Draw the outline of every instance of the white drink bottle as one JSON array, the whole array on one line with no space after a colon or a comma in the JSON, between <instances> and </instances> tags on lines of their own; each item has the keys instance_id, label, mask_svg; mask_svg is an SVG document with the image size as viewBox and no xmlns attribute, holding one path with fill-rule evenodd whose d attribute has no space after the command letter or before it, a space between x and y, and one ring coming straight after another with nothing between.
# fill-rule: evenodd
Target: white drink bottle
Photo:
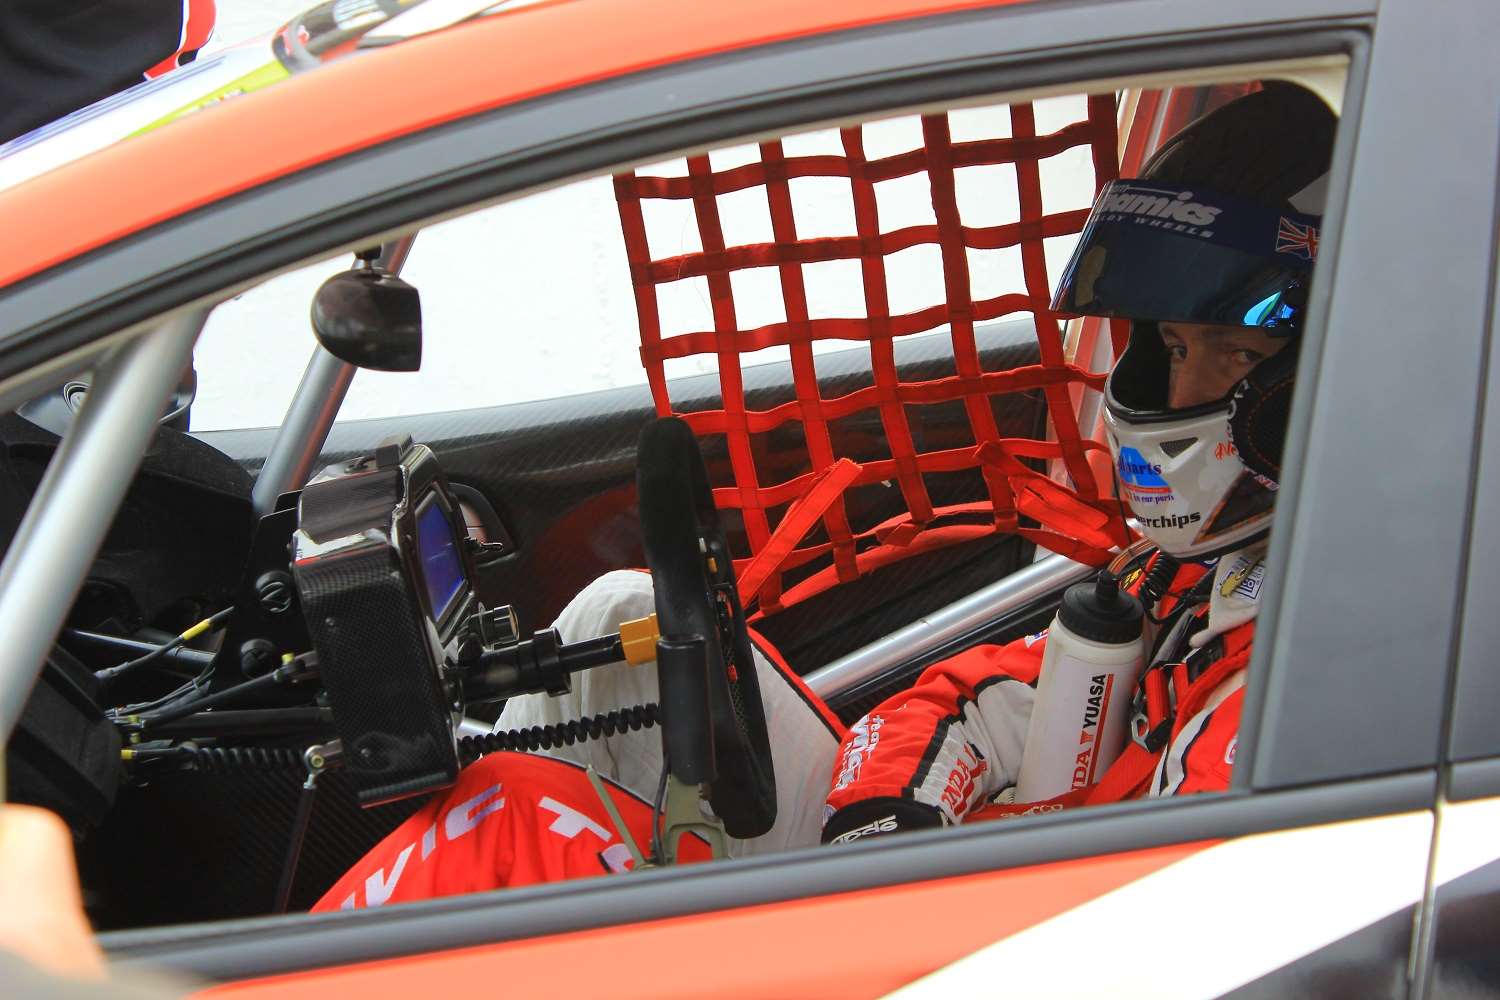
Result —
<instances>
[{"instance_id":1,"label":"white drink bottle","mask_svg":"<svg viewBox=\"0 0 1500 1000\"><path fill-rule=\"evenodd\" d=\"M1139 599L1119 591L1117 578L1102 570L1096 579L1069 587L1050 626L1017 784L1016 802L1035 802L1096 783L1123 749L1132 699L1144 665L1143 610Z\"/></svg>"}]
</instances>

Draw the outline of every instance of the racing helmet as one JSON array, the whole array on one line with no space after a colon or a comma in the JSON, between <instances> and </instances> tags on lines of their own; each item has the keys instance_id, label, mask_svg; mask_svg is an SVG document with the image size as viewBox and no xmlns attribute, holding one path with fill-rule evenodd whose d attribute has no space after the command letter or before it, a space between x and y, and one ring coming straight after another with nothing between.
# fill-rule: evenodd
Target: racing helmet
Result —
<instances>
[{"instance_id":1,"label":"racing helmet","mask_svg":"<svg viewBox=\"0 0 1500 1000\"><path fill-rule=\"evenodd\" d=\"M1144 535L1176 558L1208 559L1253 542L1269 532L1296 369L1298 342L1319 238L1322 203L1337 118L1319 97L1297 86L1271 83L1198 119L1172 137L1149 161L1139 178L1116 180L1103 187L1058 286L1051 309L1064 314L1127 318L1132 322L1128 344L1106 381L1104 423L1122 491ZM1173 410L1168 404L1169 355L1158 326L1160 322L1251 327L1291 342L1262 360L1221 399Z\"/></svg>"}]
</instances>

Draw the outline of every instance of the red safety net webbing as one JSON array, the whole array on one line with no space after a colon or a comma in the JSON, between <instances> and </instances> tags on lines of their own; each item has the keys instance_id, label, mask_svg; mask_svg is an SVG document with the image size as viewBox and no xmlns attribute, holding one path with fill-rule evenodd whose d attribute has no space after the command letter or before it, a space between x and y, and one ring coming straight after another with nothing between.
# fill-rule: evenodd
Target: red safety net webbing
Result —
<instances>
[{"instance_id":1,"label":"red safety net webbing","mask_svg":"<svg viewBox=\"0 0 1500 1000\"><path fill-rule=\"evenodd\" d=\"M736 564L742 593L768 613L903 557L999 531L1015 533L1073 557L1099 563L1125 533L1109 484L1098 479L1087 458L1104 447L1079 431L1070 386L1101 390L1104 376L1066 361L1059 319L1047 309L1053 292L1042 241L1079 232L1089 210L1045 211L1039 162L1081 145L1090 149L1096 190L1117 175L1116 98L1088 97L1086 118L1039 136L1031 103L1010 105L1010 136L954 142L947 114L922 116L923 147L891 156L867 159L862 127L841 129L843 155L787 156L778 139L759 143L760 161L715 171L707 155L688 157L688 176L617 175L614 184L638 311L642 356L657 411L673 414L664 363L702 353L717 356L722 408L680 413L700 438L723 437L734 484L714 490L717 505L741 512L750 553ZM805 176L850 179L856 234L799 239L789 180ZM954 173L968 166L1014 164L1018 221L977 228L962 223ZM940 248L946 301L914 312L891 313L885 256L923 243ZM802 265L833 260L859 261L866 315L832 318L810 317ZM1033 316L1040 361L1000 372L981 369L974 324L1024 312ZM874 384L835 398L821 396L812 343L831 339L867 342ZM654 260L648 247L642 200L690 200L703 250ZM762 411L747 407L741 356L775 345L789 348L795 398ZM874 185L917 173L929 180L935 223L881 232ZM657 290L660 285L696 276L706 279L714 329L663 337ZM760 267L776 267L787 319L752 329L740 328L730 274ZM950 330L955 375L914 383L897 379L895 339L946 327ZM762 186L771 215L772 243L726 245L718 196ZM973 297L966 251L1019 247L1025 289L979 300ZM996 394L1036 391L1045 397L1051 433L1043 438L1002 436L991 401ZM954 401L963 406L972 436L971 445L923 450L912 409ZM794 422L801 426L808 462L800 474L770 480L756 460L756 439ZM889 455L856 463L837 452L829 424L860 413L877 417ZM898 486L905 510L876 524L852 523L846 498L860 488L886 489ZM926 477L978 469L984 492L969 503L935 505ZM1027 460L1059 460L1072 487L1051 481Z\"/></svg>"}]
</instances>

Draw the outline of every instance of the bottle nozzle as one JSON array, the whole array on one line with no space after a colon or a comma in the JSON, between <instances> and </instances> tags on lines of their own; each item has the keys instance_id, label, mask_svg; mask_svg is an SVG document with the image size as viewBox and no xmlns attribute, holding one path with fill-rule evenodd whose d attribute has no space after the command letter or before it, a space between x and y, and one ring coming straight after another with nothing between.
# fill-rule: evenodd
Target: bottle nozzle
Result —
<instances>
[{"instance_id":1,"label":"bottle nozzle","mask_svg":"<svg viewBox=\"0 0 1500 1000\"><path fill-rule=\"evenodd\" d=\"M1139 600L1127 591L1120 591L1120 577L1102 570L1092 581L1085 580L1071 587L1064 593L1058 614L1058 622L1079 636L1094 642L1117 643L1133 641L1141 636L1143 610Z\"/></svg>"},{"instance_id":2,"label":"bottle nozzle","mask_svg":"<svg viewBox=\"0 0 1500 1000\"><path fill-rule=\"evenodd\" d=\"M1095 588L1095 597L1100 604L1106 606L1112 606L1117 603L1119 594L1119 579L1106 569L1100 571L1096 579Z\"/></svg>"}]
</instances>

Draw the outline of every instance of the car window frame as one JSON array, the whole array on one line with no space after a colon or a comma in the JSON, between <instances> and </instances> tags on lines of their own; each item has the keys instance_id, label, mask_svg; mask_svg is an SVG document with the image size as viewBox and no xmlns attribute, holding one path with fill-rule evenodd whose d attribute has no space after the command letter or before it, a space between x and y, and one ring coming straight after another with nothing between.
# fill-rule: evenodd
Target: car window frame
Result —
<instances>
[{"instance_id":1,"label":"car window frame","mask_svg":"<svg viewBox=\"0 0 1500 1000\"><path fill-rule=\"evenodd\" d=\"M1500 194L1496 196L1496 212L1492 224L1490 324L1481 371L1485 385L1479 438L1475 450L1475 471L1471 495L1472 512L1463 595L1462 621L1444 761L1453 765L1451 798L1468 798L1500 793L1500 732L1492 724L1500 701L1500 671L1494 670L1493 651L1500 646L1500 618L1493 614L1490 602L1500 587L1500 564L1489 555L1500 550L1500 404L1500 366L1493 364L1493 339L1500 334Z\"/></svg>"},{"instance_id":2,"label":"car window frame","mask_svg":"<svg viewBox=\"0 0 1500 1000\"><path fill-rule=\"evenodd\" d=\"M1007 28L1028 16L1031 31L991 38L990 63L903 80L826 78L829 50L873 58L893 45L916 48L889 30L733 56L746 78L779 79L757 60L821 63L825 87L790 101L722 94L686 115L597 144L569 148L555 133L550 146L537 136L546 119L589 135L582 116L556 119L557 105L580 101L596 114L616 108L620 96L592 88L446 127L276 183L222 207L223 217L243 227L277 195L307 205L314 189L364 192L370 213L361 220L346 206L320 216L321 228L274 214L241 250L221 240L186 248L220 210L163 227L26 284L25 296L85 281L107 263L155 246L192 259L180 286L147 288L119 299L73 288L69 307L28 328L35 337L65 331L64 346L115 327L99 315L105 301L117 304L116 323L197 297L211 297L337 248L453 211L455 197L482 204L516 190L689 146L702 147L744 134L988 93L1043 87L1053 83L1263 61L1274 55L1344 53L1351 59L1346 107L1355 107L1365 73L1366 29L1347 17L1361 5L1329 2L1304 14L1320 31L1266 26L1267 16L1212 30L1211 19L1178 6L1158 17L1157 30L1116 41L1128 14L1150 13L1141 5L1080 6L1005 14ZM610 897L594 899L599 886L556 886L420 904L394 912L305 917L105 936L106 946L122 957L147 955L212 975L238 974L404 951L613 923L621 919L722 908L725 898L741 904L1150 846L1383 812L1430 802L1431 776L1402 774L1310 795L1294 788L1298 775L1273 772L1254 797L1235 793L1192 801L1120 804L1107 815L1044 817L1024 828L951 830L893 845L875 844L836 858L813 850L718 871L655 872L640 876L636 886L604 886ZM390 189L372 190L370 171L380 172L385 156L420 159L444 140L471 149L480 139L511 131L510 159L487 150L485 172L397 204ZM685 90L703 66L657 71L615 86L630 103L655 86ZM964 38L1002 14L935 19L924 29ZM0 344L0 371L18 371L34 341ZM311 950L286 950L286 927L310 935ZM1295 511L1295 488L1288 488L1281 503ZM1271 12L1289 20L1288 4L1271 4ZM359 183L341 188L334 182L346 173ZM1327 254L1337 254L1337 231L1330 233ZM436 922L413 938L410 932L423 920ZM1353 140L1341 135L1342 155L1350 154ZM626 155L645 141L651 154ZM1088 43L1104 47L1097 53L1075 51ZM488 914L515 914L493 924ZM725 105L739 109L719 118Z\"/></svg>"}]
</instances>

